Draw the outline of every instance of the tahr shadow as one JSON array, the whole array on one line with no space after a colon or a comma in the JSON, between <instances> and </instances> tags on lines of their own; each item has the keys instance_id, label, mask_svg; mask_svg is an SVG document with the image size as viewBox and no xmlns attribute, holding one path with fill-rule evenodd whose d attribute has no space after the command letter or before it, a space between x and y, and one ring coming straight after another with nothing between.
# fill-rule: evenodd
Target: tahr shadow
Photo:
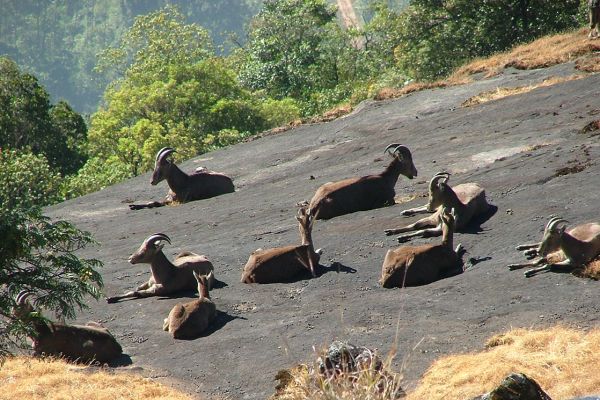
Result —
<instances>
[{"instance_id":1,"label":"tahr shadow","mask_svg":"<svg viewBox=\"0 0 600 400\"><path fill-rule=\"evenodd\" d=\"M131 358L128 354L122 354L117 358L116 358L110 361L112 362L106 363L111 367L122 367L131 365L133 362Z\"/></svg>"},{"instance_id":2,"label":"tahr shadow","mask_svg":"<svg viewBox=\"0 0 600 400\"><path fill-rule=\"evenodd\" d=\"M349 267L345 266L338 262L334 262L329 266L324 266L320 264L315 267L316 278L313 278L309 270L307 269L292 276L287 279L274 282L268 282L252 283L262 285L276 284L280 284L295 283L303 281L307 281L313 279L317 279L326 274L331 272L335 272L340 273L340 272L349 273L357 273L356 269Z\"/></svg>"},{"instance_id":3,"label":"tahr shadow","mask_svg":"<svg viewBox=\"0 0 600 400\"><path fill-rule=\"evenodd\" d=\"M497 213L498 207L494 205L490 205L487 211L472 218L468 225L457 231L461 233L473 234L477 234L484 231L484 230L481 226Z\"/></svg>"},{"instance_id":4,"label":"tahr shadow","mask_svg":"<svg viewBox=\"0 0 600 400\"><path fill-rule=\"evenodd\" d=\"M232 321L237 319L246 320L246 318L239 316L235 316L231 315L224 311L217 310L217 315L215 319L208 329L207 329L195 337L178 339L176 340L194 340L200 338L209 336L217 331L221 329L228 323Z\"/></svg>"},{"instance_id":5,"label":"tahr shadow","mask_svg":"<svg viewBox=\"0 0 600 400\"><path fill-rule=\"evenodd\" d=\"M320 268L317 274L317 278L328 273L332 272L341 273L339 272L350 273L356 273L357 271L356 269L344 265L339 262L334 262L329 266L320 266Z\"/></svg>"},{"instance_id":6,"label":"tahr shadow","mask_svg":"<svg viewBox=\"0 0 600 400\"><path fill-rule=\"evenodd\" d=\"M285 283L291 283L300 281L305 280L316 279L328 273L334 272L338 273L342 272L347 273L356 273L357 271L356 269L346 266L338 262L333 262L330 266L326 266L319 264L315 270L316 274L316 278L312 278L312 277L309 271L303 272L296 280L289 282Z\"/></svg>"},{"instance_id":7,"label":"tahr shadow","mask_svg":"<svg viewBox=\"0 0 600 400\"><path fill-rule=\"evenodd\" d=\"M159 299L160 300L185 298L196 299L199 297L197 290L189 289L191 290L183 290L172 294L168 296L160 296ZM215 279L212 286L211 286L210 290L224 288L228 286L225 282Z\"/></svg>"}]
</instances>

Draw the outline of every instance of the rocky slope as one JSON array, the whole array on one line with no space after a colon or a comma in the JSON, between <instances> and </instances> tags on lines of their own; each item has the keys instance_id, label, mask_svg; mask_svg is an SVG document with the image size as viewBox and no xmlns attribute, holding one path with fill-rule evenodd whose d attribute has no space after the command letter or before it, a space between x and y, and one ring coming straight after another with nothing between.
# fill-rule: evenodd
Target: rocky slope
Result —
<instances>
[{"instance_id":1,"label":"rocky slope","mask_svg":"<svg viewBox=\"0 0 600 400\"><path fill-rule=\"evenodd\" d=\"M128 265L127 258L149 234L160 231L169 234L174 244L164 248L169 258L184 250L206 254L213 262L222 287L212 290L212 297L221 313L216 327L206 336L190 341L176 341L160 328L173 304L194 296L186 293L179 298L150 298L111 304L95 301L80 320L99 319L117 336L135 366L143 367L148 375L172 380L189 393L227 395L237 399L262 399L273 393L275 371L314 358L313 350L337 338L387 351L397 346L396 364L403 372L409 390L434 359L447 354L481 349L486 337L513 327L541 327L559 323L586 328L600 324L600 283L566 274L546 273L527 280L520 271L507 271L505 264L522 260L514 245L538 240L549 215L558 214L575 224L600 218L598 183L600 146L595 132L581 133L585 125L600 118L598 98L600 75L592 75L471 107L460 106L467 98L501 87L527 86L555 76L567 77L576 73L571 63L540 70L525 71L507 70L493 78L449 88L417 92L395 100L363 103L354 113L326 124L307 125L201 156L181 165L189 171L200 165L234 176L237 192L183 205L131 212L126 204L161 198L167 192L166 183L151 187L148 174L98 192L47 209L52 218L66 218L92 233L101 244L81 254L102 260L106 295L117 294L134 287L149 277L148 265ZM428 178L441 169L452 171L451 184L476 181L485 187L489 201L498 208L490 218L454 238L468 249L464 260L479 261L462 274L421 287L387 290L377 285L384 253L398 243L382 231L416 220L398 215L402 209L424 204ZM289 284L246 285L239 282L242 267L253 249L298 243L295 202L309 199L319 185L332 180L378 172L389 162L382 152L388 143L401 142L410 148L420 175L412 181L401 176L396 187L399 200L416 197L407 203L317 222L312 235L316 246L324 248L322 276ZM436 238L414 240L418 244L440 240Z\"/></svg>"}]
</instances>

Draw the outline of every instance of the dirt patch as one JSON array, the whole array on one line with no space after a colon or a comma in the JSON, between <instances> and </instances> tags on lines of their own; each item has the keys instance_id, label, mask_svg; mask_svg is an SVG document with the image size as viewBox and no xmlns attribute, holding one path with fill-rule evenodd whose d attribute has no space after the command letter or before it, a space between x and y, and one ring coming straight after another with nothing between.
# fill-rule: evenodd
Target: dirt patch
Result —
<instances>
[{"instance_id":1,"label":"dirt patch","mask_svg":"<svg viewBox=\"0 0 600 400\"><path fill-rule=\"evenodd\" d=\"M589 56L580 58L576 62L575 68L580 71L590 73L595 73L600 72L600 55L591 55Z\"/></svg>"},{"instance_id":2,"label":"dirt patch","mask_svg":"<svg viewBox=\"0 0 600 400\"><path fill-rule=\"evenodd\" d=\"M592 165L593 165L592 159L590 153L590 146L581 146L580 150L585 158L584 160L580 160L576 158L568 161L567 162L569 165L556 169L554 176L557 177L566 175L575 174L583 171Z\"/></svg>"},{"instance_id":3,"label":"dirt patch","mask_svg":"<svg viewBox=\"0 0 600 400\"><path fill-rule=\"evenodd\" d=\"M464 81L453 83L446 81L435 81L437 82L426 83L428 82L411 83L401 88L383 88L374 96L374 100L383 100L397 98L411 93L429 89L444 88L453 85L461 84L462 83L467 83Z\"/></svg>"}]
</instances>

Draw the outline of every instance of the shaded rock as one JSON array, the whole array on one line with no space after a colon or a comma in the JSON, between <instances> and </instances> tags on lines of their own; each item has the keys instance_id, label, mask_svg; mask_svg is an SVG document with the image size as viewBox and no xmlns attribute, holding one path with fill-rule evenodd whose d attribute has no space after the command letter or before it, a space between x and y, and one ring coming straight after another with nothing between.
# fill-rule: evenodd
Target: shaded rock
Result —
<instances>
[{"instance_id":1,"label":"shaded rock","mask_svg":"<svg viewBox=\"0 0 600 400\"><path fill-rule=\"evenodd\" d=\"M329 347L327 351L323 357L319 357L318 361L319 371L321 374L328 375L337 374L341 372L356 372L360 368L368 368L373 367L375 371L380 371L383 365L381 361L373 351L365 347L357 346L344 342L338 341L334 341Z\"/></svg>"},{"instance_id":2,"label":"shaded rock","mask_svg":"<svg viewBox=\"0 0 600 400\"><path fill-rule=\"evenodd\" d=\"M537 382L521 373L512 373L505 378L500 384L500 385L490 392L481 396L475 398L472 400L553 400L541 388Z\"/></svg>"}]
</instances>

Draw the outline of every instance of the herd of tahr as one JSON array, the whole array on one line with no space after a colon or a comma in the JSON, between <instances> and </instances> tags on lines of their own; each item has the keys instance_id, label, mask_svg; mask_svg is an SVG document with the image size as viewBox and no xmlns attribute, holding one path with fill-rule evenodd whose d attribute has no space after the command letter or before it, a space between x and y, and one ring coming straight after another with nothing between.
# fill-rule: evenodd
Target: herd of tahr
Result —
<instances>
[{"instance_id":1,"label":"herd of tahr","mask_svg":"<svg viewBox=\"0 0 600 400\"><path fill-rule=\"evenodd\" d=\"M390 144L385 150L391 157L391 162L382 173L323 184L316 192L310 202L301 204L296 217L299 225L301 244L269 249L258 249L251 254L242 272L241 281L250 284L289 282L304 273L317 277L321 250L315 250L311 235L314 219L328 219L353 212L378 208L395 204L395 184L401 174L411 179L418 175L410 150L402 144ZM442 236L442 243L416 246L402 246L388 251L383 262L380 283L385 288L419 285L430 283L462 267L462 245L453 246L453 232L464 228L475 218L483 215L490 210L483 187L476 183L465 183L452 187L448 184L449 172L439 172L431 178L429 185L429 200L426 205L402 211L402 215L410 216L419 213L431 214L409 225L384 231L387 235L400 234L397 241L402 242L414 237ZM166 233L154 233L144 240L140 248L128 258L130 263L149 263L152 271L149 280L136 288L121 295L106 298L109 304L123 299L170 295L185 290L198 289L199 298L189 302L176 304L164 321L163 329L176 338L196 338L209 327L217 315L216 305L210 300L209 291L214 282L214 267L207 257L190 252L179 253L173 262L169 261L162 251L163 245L172 242ZM566 230L567 220L554 216L546 225L541 242L517 246L531 262L508 265L510 269L533 267L524 273L528 278L539 272L559 268L583 266L600 254L600 223L588 223ZM121 346L106 328L93 323L83 326L37 321L34 322L33 349L36 354L59 355L71 360L107 362L120 356L122 352ZM173 202L183 203L208 198L235 191L232 180L226 175L200 168L189 175L181 170L170 158L175 149L167 147L158 152L151 181L152 186L166 179L170 189L166 199L141 205L129 205L132 210L164 206ZM17 298L16 316L26 321L34 310L27 298L30 294L22 291ZM560 252L563 261L551 263L549 255Z\"/></svg>"}]
</instances>

